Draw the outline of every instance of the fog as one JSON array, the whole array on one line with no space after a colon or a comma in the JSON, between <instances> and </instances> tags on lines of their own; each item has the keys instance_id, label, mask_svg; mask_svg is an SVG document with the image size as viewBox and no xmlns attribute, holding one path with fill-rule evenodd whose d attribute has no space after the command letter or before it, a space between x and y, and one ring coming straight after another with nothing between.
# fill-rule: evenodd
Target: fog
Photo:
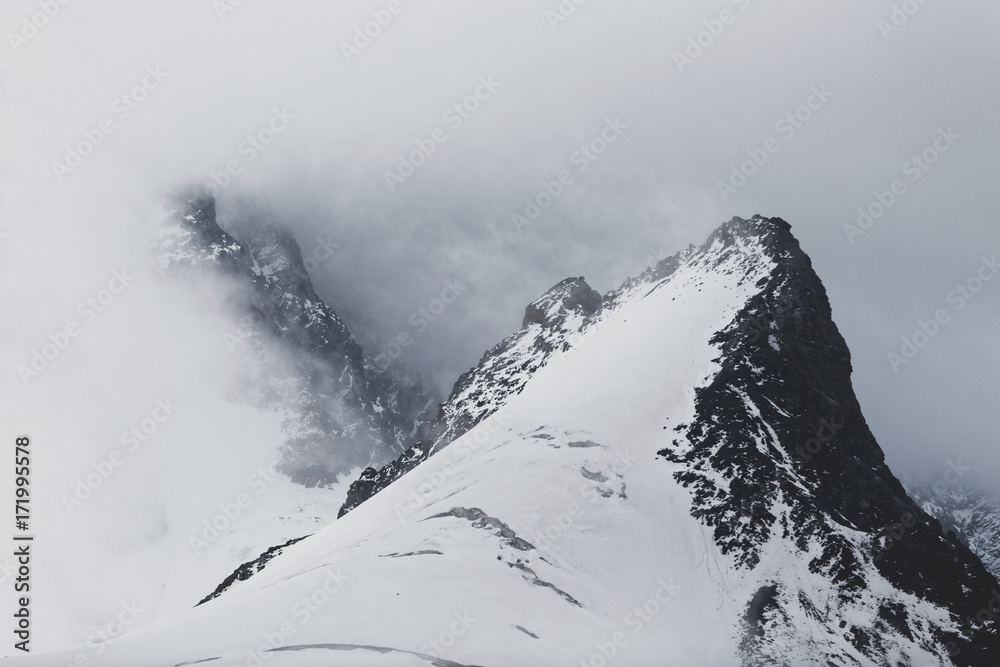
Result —
<instances>
[{"instance_id":1,"label":"fog","mask_svg":"<svg viewBox=\"0 0 1000 667\"><path fill-rule=\"evenodd\" d=\"M582 275L601 293L614 288L628 275L705 237L726 219L758 213L788 219L828 290L835 319L852 349L855 385L867 418L895 471L936 479L958 460L981 478L998 467L996 392L1000 279L976 283L982 265L997 255L997 128L1000 7L987 3L880 2L798 3L785 0L692 3L513 0L502 2L280 2L217 0L49 2L5 0L0 25L6 41L0 52L0 254L3 438L27 432L45 443L49 502L58 514L58 494L168 391L199 414L170 424L197 439L225 440L224 425L242 419L247 442L263 445L269 424L249 424L244 409L209 396L233 365L219 348L213 302L199 306L154 281L146 250L169 194L196 184L218 191L220 219L237 236L241 213L262 211L294 229L319 292L363 339L413 335L403 357L447 392L457 376L520 323L525 305L565 277ZM17 369L72 320L82 329L39 376L25 381ZM101 291L122 267L137 277L93 322L85 322L77 304ZM449 286L459 286L460 298L421 328L411 318ZM859 206L872 216L859 226Z\"/></svg>"}]
</instances>

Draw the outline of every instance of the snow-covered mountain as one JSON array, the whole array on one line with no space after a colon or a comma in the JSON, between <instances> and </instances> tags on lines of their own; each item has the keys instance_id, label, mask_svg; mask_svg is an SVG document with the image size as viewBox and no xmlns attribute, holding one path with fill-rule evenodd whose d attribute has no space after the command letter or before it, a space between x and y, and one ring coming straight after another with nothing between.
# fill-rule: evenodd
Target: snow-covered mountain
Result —
<instances>
[{"instance_id":1,"label":"snow-covered mountain","mask_svg":"<svg viewBox=\"0 0 1000 667\"><path fill-rule=\"evenodd\" d=\"M101 665L468 665L913 666L995 666L1000 658L1000 585L970 549L914 503L887 467L850 386L851 356L833 321L823 286L784 220L757 217L726 222L699 248L690 247L601 298L580 278L562 282L528 308L522 329L495 347L459 382L427 435L388 466L370 469L354 486L340 518L310 537L277 548L246 564L195 608L102 645ZM221 264L250 261L228 238L216 235L211 258ZM23 662L48 665L74 658L69 654ZM372 438L380 429L358 429Z\"/></svg>"},{"instance_id":2,"label":"snow-covered mountain","mask_svg":"<svg viewBox=\"0 0 1000 667\"><path fill-rule=\"evenodd\" d=\"M346 502L340 511L340 517L386 487L439 449L495 413L510 397L520 393L534 372L547 363L553 355L566 355L574 344L582 341L581 330L587 319L601 307L601 296L581 277L564 280L526 307L521 329L505 339L484 355L477 366L459 377L449 399L442 406L429 438L413 446L397 459L381 469L367 468L349 490Z\"/></svg>"},{"instance_id":3,"label":"snow-covered mountain","mask_svg":"<svg viewBox=\"0 0 1000 667\"><path fill-rule=\"evenodd\" d=\"M281 227L236 217L230 227L238 239L217 224L214 200L208 197L181 198L157 231L152 246L152 272L131 270L147 281L146 301L118 325L119 346L133 339L141 352L179 367L177 375L160 378L153 415L125 434L115 456L121 470L110 464L105 433L85 430L81 439L92 452L67 457L64 478L52 484L49 495L63 501L45 516L54 539L38 568L63 574L64 582L42 588L35 597L40 616L36 649L71 646L122 632L117 618L123 602L143 610L127 627L134 629L196 605L236 568L271 547L311 534L335 518L351 480L368 465L383 465L426 436L441 400L432 384L400 360L377 369L335 312L316 295L296 240ZM112 424L131 412L129 408L111 403L100 417ZM144 338L156 324L137 325L145 314L160 324L157 334ZM190 330L169 317L173 312L195 326Z\"/></svg>"},{"instance_id":4,"label":"snow-covered mountain","mask_svg":"<svg viewBox=\"0 0 1000 667\"><path fill-rule=\"evenodd\" d=\"M274 224L245 224L240 242L217 224L214 199L209 196L187 197L158 233L154 246L162 272L168 276L186 275L192 281L204 280L203 272L211 269L228 278L238 326L223 336L230 351L245 356L246 375L233 398L283 412L286 436L279 470L305 486L332 485L338 476L358 466L387 463L425 435L441 401L435 387L400 361L383 370L362 350L340 318L317 296L292 233Z\"/></svg>"}]
</instances>

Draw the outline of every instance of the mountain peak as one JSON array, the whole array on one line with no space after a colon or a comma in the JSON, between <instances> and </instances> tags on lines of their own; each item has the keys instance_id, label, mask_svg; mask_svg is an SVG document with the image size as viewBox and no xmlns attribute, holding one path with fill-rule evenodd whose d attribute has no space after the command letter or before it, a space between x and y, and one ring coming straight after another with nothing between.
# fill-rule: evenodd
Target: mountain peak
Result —
<instances>
[{"instance_id":1,"label":"mountain peak","mask_svg":"<svg viewBox=\"0 0 1000 667\"><path fill-rule=\"evenodd\" d=\"M229 273L237 273L245 269L249 260L245 247L218 225L216 217L216 202L213 196L206 194L195 194L178 199L179 206L171 214L154 236L153 249L158 256L160 272L166 272L177 266L190 267L206 264L212 264Z\"/></svg>"},{"instance_id":2,"label":"mountain peak","mask_svg":"<svg viewBox=\"0 0 1000 667\"><path fill-rule=\"evenodd\" d=\"M975 555L916 504L889 470L853 392L849 351L835 324L822 283L784 220L756 216L724 222L700 247L682 250L602 299L580 277L562 281L528 306L523 326L486 353L458 382L426 436L381 470L370 467L351 487L339 520L296 545L283 544L240 567L190 618L220 645L170 658L172 665L243 654L244 638L260 636L286 619L286 603L320 590L329 572L349 572L350 582L293 650L373 650L409 653L451 621L456 604L480 620L446 664L580 664L618 656L620 664L795 665L920 665L988 667L1000 653L995 607L1000 586ZM620 628L648 625L641 641L593 643ZM349 361L338 366L363 398L370 392ZM325 462L302 446L296 450L321 480ZM357 609L378 609L384 621L376 629ZM317 392L325 399L344 387L329 384ZM295 323L296 310L279 312Z\"/></svg>"},{"instance_id":3,"label":"mountain peak","mask_svg":"<svg viewBox=\"0 0 1000 667\"><path fill-rule=\"evenodd\" d=\"M523 328L531 324L538 324L546 328L552 328L561 325L569 314L574 313L589 317L601 307L602 296L588 285L583 277L564 279L526 307L522 324Z\"/></svg>"},{"instance_id":4,"label":"mountain peak","mask_svg":"<svg viewBox=\"0 0 1000 667\"><path fill-rule=\"evenodd\" d=\"M659 426L669 443L657 450L664 471L689 493L688 515L704 527L733 576L756 581L744 594L740 646L746 664L805 664L806 656L825 655L824 663L884 664L891 654L941 657L954 646L956 664L980 666L997 644L989 625L976 618L995 581L968 549L945 536L935 520L909 500L867 426L850 382L850 353L833 320L825 289L786 220L757 216L726 221L699 247L689 247L627 282L597 305L583 278L569 278L528 306L523 327L484 356L479 366L462 377L442 410L451 426L432 447L415 450L381 472L373 471L358 485L352 507L382 489L438 452L446 459L457 451L449 442L490 432L489 415L538 411L536 432L521 424L519 437L559 449L559 432L551 425L578 404L603 415L604 403L624 412L636 401L670 412L670 428ZM620 471L594 473L590 462L580 474L600 483L599 496L628 501ZM792 636L793 619L836 630L828 636L801 643ZM565 447L603 449L601 438L589 436ZM600 428L585 409L573 423ZM910 517L902 534L891 532L899 517ZM664 388L674 381L688 385L674 395ZM689 348L695 331L713 332ZM937 619L940 613L960 620L960 627ZM551 368L560 351L568 366ZM645 363L633 364L639 348Z\"/></svg>"},{"instance_id":5,"label":"mountain peak","mask_svg":"<svg viewBox=\"0 0 1000 667\"><path fill-rule=\"evenodd\" d=\"M231 335L224 339L231 352L245 353L245 372L257 380L239 389L245 401L287 414L284 423L286 439L282 447L280 469L294 481L309 487L331 485L339 475L361 466L386 463L424 437L439 400L437 390L401 362L381 373L371 371L376 367L335 312L317 295L292 231L273 220L256 218L253 210L234 226L242 241L224 230L217 222L215 198L209 195L196 194L178 198L179 206L162 226L153 245L164 275L181 271L200 279L200 270L218 270L238 287L231 300L239 319L240 340L233 344ZM290 363L283 365L273 362L275 349Z\"/></svg>"}]
</instances>

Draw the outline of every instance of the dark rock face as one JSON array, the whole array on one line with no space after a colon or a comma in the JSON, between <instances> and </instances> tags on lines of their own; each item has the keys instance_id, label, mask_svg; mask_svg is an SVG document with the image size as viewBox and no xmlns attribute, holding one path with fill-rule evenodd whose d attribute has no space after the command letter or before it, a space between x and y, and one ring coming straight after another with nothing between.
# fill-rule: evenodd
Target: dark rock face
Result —
<instances>
[{"instance_id":1,"label":"dark rock face","mask_svg":"<svg viewBox=\"0 0 1000 667\"><path fill-rule=\"evenodd\" d=\"M216 221L214 200L210 197L192 197L182 201L178 212L160 229L154 248L164 275L198 281L201 270L212 270L227 279L231 299L242 323L238 331L225 334L225 343L231 353L239 354L247 375L236 391L234 398L287 415L280 470L294 481L307 486L325 486L356 466L383 465L426 436L440 402L436 389L413 370L399 365L379 373L342 321L316 294L294 237L286 230L273 225L246 225L241 242L220 228Z\"/></svg>"},{"instance_id":2,"label":"dark rock face","mask_svg":"<svg viewBox=\"0 0 1000 667\"><path fill-rule=\"evenodd\" d=\"M565 280L527 307L522 329L485 354L478 366L461 377L426 436L385 467L368 467L351 488L341 516L393 482L457 437L491 417L556 355L572 351L576 339L624 300L643 296L681 268L734 272L755 290L740 312L709 341L719 350L718 371L695 390L692 423L675 426L659 455L676 465L675 480L691 492L691 515L709 528L720 551L747 573L762 572L760 587L742 603L741 655L744 666L894 664L900 648L915 645L937 655L939 663L975 667L995 667L1000 656L1000 583L965 544L910 498L885 464L884 455L868 428L851 385L851 355L834 322L825 290L786 222L757 216L750 220L735 218L721 227L699 248L690 248L662 262L601 299L581 278ZM503 522L475 508L457 508L431 519L461 518L502 539L518 539ZM211 256L221 264L239 265L244 251L214 231L206 236ZM955 509L937 512L968 541L969 512ZM782 575L784 558L804 564L821 585ZM998 514L984 507L976 524L980 546ZM806 619L822 630L817 636L797 637L796 619ZM595 481L599 474L583 468L580 475ZM525 564L508 564L534 576ZM758 280L762 267L771 267L768 275ZM522 540L513 547L531 549Z\"/></svg>"},{"instance_id":3,"label":"dark rock face","mask_svg":"<svg viewBox=\"0 0 1000 667\"><path fill-rule=\"evenodd\" d=\"M601 305L601 296L580 277L562 281L526 307L522 328L504 340L484 355L477 366L461 376L456 383L449 398L442 406L439 418L442 422L439 433L435 434L435 451L490 416L511 396L520 392L533 374L548 362L554 354L566 352L571 349L574 338L584 329L590 317L598 311Z\"/></svg>"},{"instance_id":4,"label":"dark rock face","mask_svg":"<svg viewBox=\"0 0 1000 667\"><path fill-rule=\"evenodd\" d=\"M338 513L338 519L365 501L414 468L429 456L430 448L430 442L426 441L410 448L396 459L380 469L366 468L358 479L353 482L349 488L345 501Z\"/></svg>"},{"instance_id":5,"label":"dark rock face","mask_svg":"<svg viewBox=\"0 0 1000 667\"><path fill-rule=\"evenodd\" d=\"M602 297L586 283L583 277L566 279L552 288L544 295L526 308L522 328L534 323L550 330L562 326L570 314L579 313L585 316L591 315L601 307Z\"/></svg>"},{"instance_id":6,"label":"dark rock face","mask_svg":"<svg viewBox=\"0 0 1000 667\"><path fill-rule=\"evenodd\" d=\"M602 297L581 277L564 280L526 307L522 329L505 339L484 355L477 366L464 374L458 379L448 400L442 405L429 439L410 448L394 461L380 469L368 468L351 486L347 500L338 514L342 516L414 468L439 449L493 415L509 397L520 392L532 375L555 355L570 350L574 337L579 336L588 321L601 307Z\"/></svg>"},{"instance_id":7,"label":"dark rock face","mask_svg":"<svg viewBox=\"0 0 1000 667\"><path fill-rule=\"evenodd\" d=\"M660 455L682 466L675 476L693 495L691 515L711 527L720 550L748 571L760 567L765 547L778 539L808 562L809 571L836 586L836 599L819 599L816 591L777 579L746 601L742 642L744 665L794 664L805 653L830 664L884 663L897 647L914 643L935 647L942 661L973 667L993 666L1000 653L999 615L1000 585L972 552L911 500L885 464L883 454L867 426L852 388L850 351L833 322L826 291L784 220L756 217L750 220L734 219L715 232L700 249L692 246L632 279L599 302L580 279L566 280L527 308L523 328L490 351L475 368L461 378L442 410L436 436L381 470L369 469L354 486L344 514L500 408L553 354L570 349L574 338L605 311L652 288L686 264L710 273L724 262L754 276L762 265L773 266L770 275L753 283L757 291L730 323L710 341L720 349L718 373L695 391L695 416L691 423L679 425ZM914 622L900 594L944 608L955 624ZM839 640L796 640L793 618L812 618ZM869 622L857 622L851 612L860 606L871 612Z\"/></svg>"},{"instance_id":8,"label":"dark rock face","mask_svg":"<svg viewBox=\"0 0 1000 667\"><path fill-rule=\"evenodd\" d=\"M707 386L697 389L695 422L675 429L681 437L659 453L684 467L675 478L693 493L692 515L711 527L722 551L750 570L759 563L763 545L774 536L794 541L812 570L837 584L845 601L869 594L872 567L895 588L947 609L961 623L959 632L935 626L930 633L950 650L952 659L959 665L994 665L1000 649L997 618L977 620L977 614L987 607L998 582L972 553L911 501L884 462L884 457L864 419L850 383L851 365L848 348L833 322L825 290L784 220L756 218L750 221L735 219L716 232L705 247L719 240L725 247L740 235L757 235L776 267L759 292L712 342L721 348L720 371ZM831 608L820 612L827 627L843 627L859 653L877 662L885 655L884 638L898 632L899 615L887 599L883 621L874 628L854 627ZM748 625L746 665L758 664L779 655L756 620ZM900 536L888 538L890 526L907 525ZM816 606L801 599L794 603L815 614ZM767 598L783 597L776 591Z\"/></svg>"},{"instance_id":9,"label":"dark rock face","mask_svg":"<svg viewBox=\"0 0 1000 667\"><path fill-rule=\"evenodd\" d=\"M475 528L493 532L509 546L514 549L521 551L534 550L534 546L517 536L513 530L499 519L488 515L479 508L469 508L457 507L447 512L431 516L423 520L431 520L444 517L453 517L469 521Z\"/></svg>"},{"instance_id":10,"label":"dark rock face","mask_svg":"<svg viewBox=\"0 0 1000 667\"><path fill-rule=\"evenodd\" d=\"M205 597L195 606L199 606L222 595L237 582L247 580L260 571L272 560L283 552L285 548L303 540L308 536L293 539L281 545L275 546L268 549L255 559L242 564L221 583L217 587L213 592Z\"/></svg>"},{"instance_id":11,"label":"dark rock face","mask_svg":"<svg viewBox=\"0 0 1000 667\"><path fill-rule=\"evenodd\" d=\"M249 270L250 257L243 245L216 224L216 211L214 198L207 196L199 196L185 199L175 214L176 219L164 224L158 233L153 246L159 261L159 268L164 272L182 267L187 268L199 268L210 263L228 274L241 274Z\"/></svg>"}]
</instances>

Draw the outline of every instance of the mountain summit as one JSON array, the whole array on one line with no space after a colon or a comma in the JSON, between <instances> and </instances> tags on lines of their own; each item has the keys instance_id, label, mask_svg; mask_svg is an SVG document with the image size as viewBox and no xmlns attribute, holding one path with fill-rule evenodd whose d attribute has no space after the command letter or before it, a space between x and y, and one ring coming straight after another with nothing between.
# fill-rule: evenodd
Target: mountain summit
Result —
<instances>
[{"instance_id":1,"label":"mountain summit","mask_svg":"<svg viewBox=\"0 0 1000 667\"><path fill-rule=\"evenodd\" d=\"M270 660L283 665L443 665L816 666L995 666L1000 652L1000 586L975 555L907 497L868 428L851 385L851 356L835 325L824 288L786 221L758 216L725 222L702 246L681 251L600 298L579 277L562 282L527 308L522 328L496 346L459 380L427 436L387 466L366 470L337 521L310 537L269 552L206 603L141 634L112 643L105 664L137 664L137 656L159 655L163 665L215 660L228 665ZM217 243L221 257L231 245L225 238Z\"/></svg>"}]
</instances>

